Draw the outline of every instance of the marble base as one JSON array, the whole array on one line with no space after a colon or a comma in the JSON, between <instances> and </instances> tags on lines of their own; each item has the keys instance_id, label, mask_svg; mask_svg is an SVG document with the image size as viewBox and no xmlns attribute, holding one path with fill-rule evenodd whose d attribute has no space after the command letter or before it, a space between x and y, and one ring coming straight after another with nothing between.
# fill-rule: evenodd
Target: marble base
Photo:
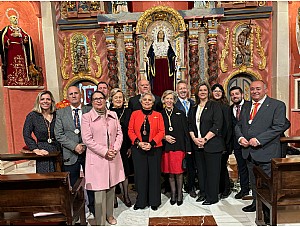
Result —
<instances>
[{"instance_id":1,"label":"marble base","mask_svg":"<svg viewBox=\"0 0 300 227\"><path fill-rule=\"evenodd\" d=\"M3 161L0 160L0 174L7 174L9 172L13 171L15 168L15 162Z\"/></svg>"}]
</instances>

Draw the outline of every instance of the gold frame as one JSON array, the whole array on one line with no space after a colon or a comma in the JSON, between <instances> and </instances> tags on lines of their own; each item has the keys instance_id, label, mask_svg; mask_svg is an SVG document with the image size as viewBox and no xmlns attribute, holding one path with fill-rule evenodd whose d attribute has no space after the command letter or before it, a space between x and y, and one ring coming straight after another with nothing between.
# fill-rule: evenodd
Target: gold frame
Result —
<instances>
[{"instance_id":1,"label":"gold frame","mask_svg":"<svg viewBox=\"0 0 300 227\"><path fill-rule=\"evenodd\" d=\"M97 54L96 41L95 35L93 35L91 45L92 43L93 58L97 65L97 70L93 70L95 71L95 76L96 78L100 78L102 75L102 66L100 56Z\"/></svg>"},{"instance_id":2,"label":"gold frame","mask_svg":"<svg viewBox=\"0 0 300 227\"><path fill-rule=\"evenodd\" d=\"M136 26L136 34L144 33L146 32L148 27L152 22L160 20L165 21L167 21L171 23L175 31L186 31L186 28L185 23L183 18L179 13L179 12L170 7L166 6L155 6L145 11L140 18Z\"/></svg>"},{"instance_id":3,"label":"gold frame","mask_svg":"<svg viewBox=\"0 0 300 227\"><path fill-rule=\"evenodd\" d=\"M69 62L68 56L69 48L68 42L66 37L65 36L63 40L64 50L64 55L62 59L62 64L61 69L62 77L64 80L68 80L69 79L69 75L66 70L66 68Z\"/></svg>"},{"instance_id":4,"label":"gold frame","mask_svg":"<svg viewBox=\"0 0 300 227\"><path fill-rule=\"evenodd\" d=\"M225 63L225 58L228 56L229 52L229 45L230 33L229 28L226 28L225 35L225 45L223 49L222 49L220 61L220 67L222 72L224 73L228 71L228 64Z\"/></svg>"}]
</instances>

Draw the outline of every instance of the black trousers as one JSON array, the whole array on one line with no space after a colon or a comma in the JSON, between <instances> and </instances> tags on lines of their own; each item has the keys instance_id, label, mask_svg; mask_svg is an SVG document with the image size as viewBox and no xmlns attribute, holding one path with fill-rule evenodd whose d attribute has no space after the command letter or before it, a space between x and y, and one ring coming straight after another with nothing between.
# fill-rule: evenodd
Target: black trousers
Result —
<instances>
[{"instance_id":1,"label":"black trousers","mask_svg":"<svg viewBox=\"0 0 300 227\"><path fill-rule=\"evenodd\" d=\"M132 145L132 156L134 167L134 172L135 184L138 195L137 194L136 205L137 207L142 208L146 207L148 205L153 206L157 206L157 207L161 205L161 186L160 182L161 170L161 162L162 148L153 148L149 151L145 151Z\"/></svg>"},{"instance_id":2,"label":"black trousers","mask_svg":"<svg viewBox=\"0 0 300 227\"><path fill-rule=\"evenodd\" d=\"M227 167L227 165L229 157L229 153L227 152L225 152L221 157L221 163L220 180L219 189L219 193L228 192L230 191L230 182L229 173Z\"/></svg>"},{"instance_id":3,"label":"black trousers","mask_svg":"<svg viewBox=\"0 0 300 227\"><path fill-rule=\"evenodd\" d=\"M248 192L249 190L249 174L247 166L247 162L246 161L243 157L242 154L242 150L240 149L236 149L235 148L234 153L237 163L238 169L238 173L240 181L241 191L244 192Z\"/></svg>"},{"instance_id":4,"label":"black trousers","mask_svg":"<svg viewBox=\"0 0 300 227\"><path fill-rule=\"evenodd\" d=\"M196 174L195 161L194 152L190 154L187 154L186 152L186 162L187 166L186 170L187 176L187 191L188 193L195 189L195 180Z\"/></svg>"},{"instance_id":5,"label":"black trousers","mask_svg":"<svg viewBox=\"0 0 300 227\"><path fill-rule=\"evenodd\" d=\"M201 196L205 196L206 200L211 203L215 203L218 202L219 183L220 179L221 159L222 154L221 152L215 153L209 153L204 151L204 149L200 149L197 151L195 151L195 158L196 164L198 171L198 178L199 182L200 194Z\"/></svg>"},{"instance_id":6,"label":"black trousers","mask_svg":"<svg viewBox=\"0 0 300 227\"><path fill-rule=\"evenodd\" d=\"M70 183L72 187L73 187L77 180L80 176L80 173L81 165L85 175L85 154L80 154L82 155L78 155L78 158L76 162L72 165L64 165L63 168L65 172L69 172L70 174ZM94 191L87 190L88 200L89 206L88 204L89 211L95 215L94 198Z\"/></svg>"}]
</instances>

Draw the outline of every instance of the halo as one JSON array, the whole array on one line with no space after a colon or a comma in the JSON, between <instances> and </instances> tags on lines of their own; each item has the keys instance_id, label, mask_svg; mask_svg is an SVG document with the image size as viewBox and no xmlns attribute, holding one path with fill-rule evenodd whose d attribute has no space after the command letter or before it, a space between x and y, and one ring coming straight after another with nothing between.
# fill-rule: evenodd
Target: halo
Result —
<instances>
[{"instance_id":1,"label":"halo","mask_svg":"<svg viewBox=\"0 0 300 227\"><path fill-rule=\"evenodd\" d=\"M9 11L14 11L15 12L18 19L19 19L19 13L17 12L18 11L13 8L8 8L5 13L7 18L9 19L10 16L8 14ZM12 16L12 15L11 14L11 16Z\"/></svg>"}]
</instances>

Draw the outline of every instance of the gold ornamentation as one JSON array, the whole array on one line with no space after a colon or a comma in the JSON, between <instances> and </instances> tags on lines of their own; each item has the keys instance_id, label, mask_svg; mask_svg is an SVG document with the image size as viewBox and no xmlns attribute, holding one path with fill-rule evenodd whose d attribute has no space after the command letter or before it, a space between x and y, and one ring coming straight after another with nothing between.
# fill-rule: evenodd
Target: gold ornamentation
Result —
<instances>
[{"instance_id":1,"label":"gold ornamentation","mask_svg":"<svg viewBox=\"0 0 300 227\"><path fill-rule=\"evenodd\" d=\"M264 70L266 67L266 63L267 63L265 54L264 49L262 45L261 36L261 29L258 25L256 28L256 29L257 49L258 53L261 58L261 62L259 62L258 67L260 70Z\"/></svg>"},{"instance_id":2,"label":"gold ornamentation","mask_svg":"<svg viewBox=\"0 0 300 227\"><path fill-rule=\"evenodd\" d=\"M257 72L254 71L250 69L246 69L248 68L244 66L233 72L225 79L223 86L225 90L225 94L227 94L227 88L230 80L237 75L243 73L243 74L247 74L252 76L256 78L258 80L262 80L262 76ZM246 91L243 92L246 93Z\"/></svg>"},{"instance_id":3,"label":"gold ornamentation","mask_svg":"<svg viewBox=\"0 0 300 227\"><path fill-rule=\"evenodd\" d=\"M220 66L221 70L223 73L227 72L228 68L228 66L225 62L225 58L228 56L229 50L228 52L229 48L229 41L230 35L229 28L226 28L225 35L225 45L223 49L222 50L220 62Z\"/></svg>"},{"instance_id":4,"label":"gold ornamentation","mask_svg":"<svg viewBox=\"0 0 300 227\"><path fill-rule=\"evenodd\" d=\"M264 6L266 5L266 1L258 1L258 6L261 6L259 7Z\"/></svg>"},{"instance_id":5,"label":"gold ornamentation","mask_svg":"<svg viewBox=\"0 0 300 227\"><path fill-rule=\"evenodd\" d=\"M69 49L68 51L69 47L68 42L67 43L67 39L65 36L63 40L64 50L64 55L62 60L62 64L61 68L62 78L65 80L69 79L69 75L66 71L66 68L69 62L68 55Z\"/></svg>"},{"instance_id":6,"label":"gold ornamentation","mask_svg":"<svg viewBox=\"0 0 300 227\"><path fill-rule=\"evenodd\" d=\"M96 78L100 78L102 74L102 68L100 56L97 54L96 41L95 37L93 34L92 40L92 44L93 58L97 65L97 70L93 70L95 71L95 76Z\"/></svg>"},{"instance_id":7,"label":"gold ornamentation","mask_svg":"<svg viewBox=\"0 0 300 227\"><path fill-rule=\"evenodd\" d=\"M163 21L167 21L172 24L175 31L186 31L186 28L183 17L177 11L170 7L166 6L157 6L149 9L145 11L138 21L136 28L136 32L137 34L146 32L149 25L155 21L161 20Z\"/></svg>"},{"instance_id":8,"label":"gold ornamentation","mask_svg":"<svg viewBox=\"0 0 300 227\"><path fill-rule=\"evenodd\" d=\"M63 98L66 99L67 97L67 92L68 88L74 84L79 81L86 80L93 82L94 84L98 84L98 81L94 78L90 76L85 75L81 73L79 74L68 81L63 90Z\"/></svg>"}]
</instances>

